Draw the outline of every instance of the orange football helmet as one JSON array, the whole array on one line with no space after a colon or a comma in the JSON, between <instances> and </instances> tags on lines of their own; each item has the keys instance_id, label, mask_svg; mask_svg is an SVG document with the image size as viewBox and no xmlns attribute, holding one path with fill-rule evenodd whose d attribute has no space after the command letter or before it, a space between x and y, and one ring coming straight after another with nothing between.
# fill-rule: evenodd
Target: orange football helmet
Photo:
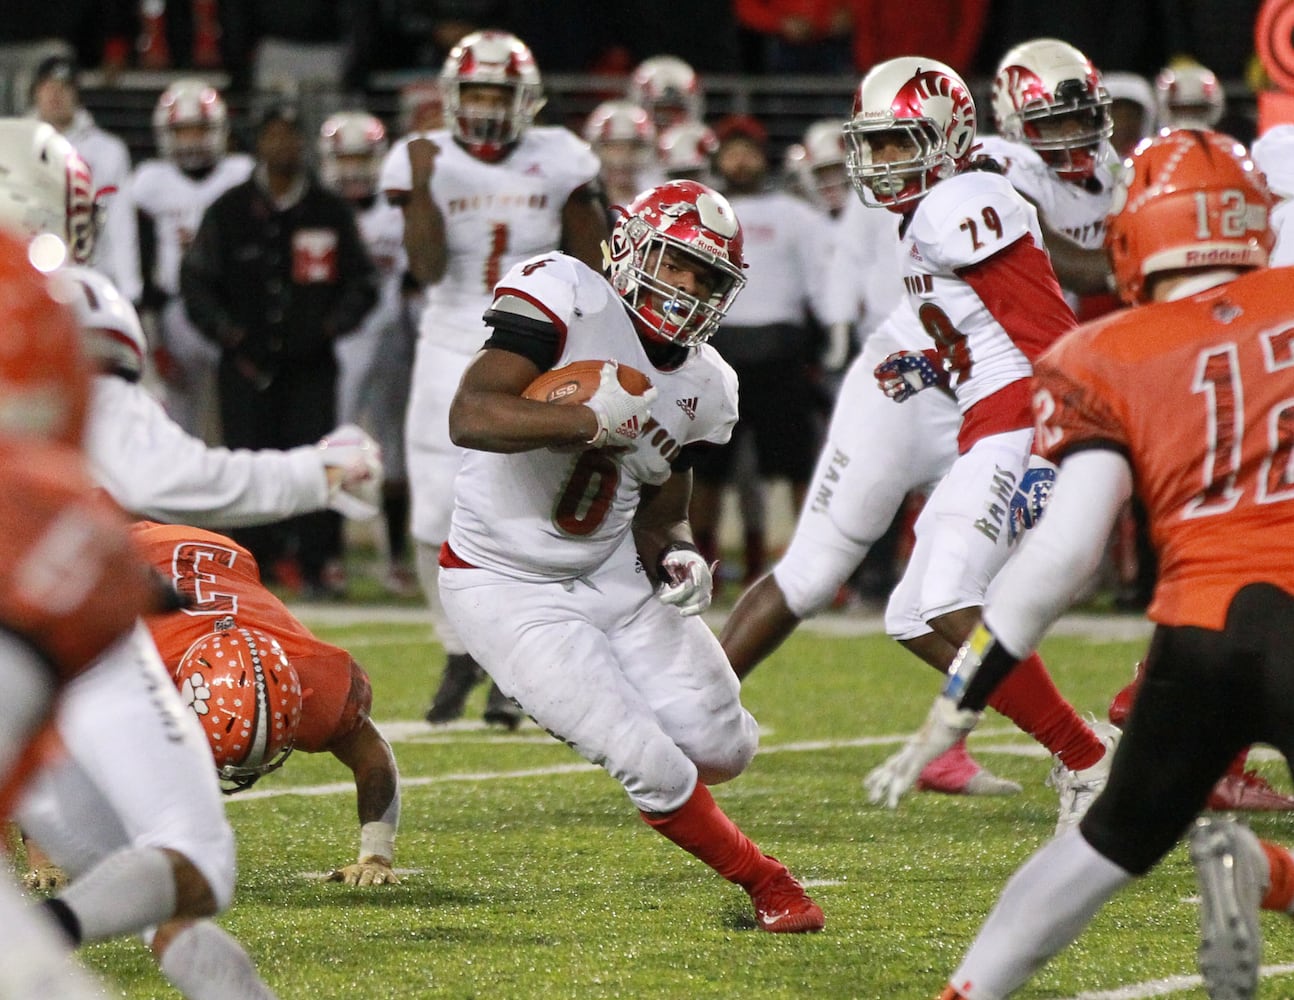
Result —
<instances>
[{"instance_id":1,"label":"orange football helmet","mask_svg":"<svg viewBox=\"0 0 1294 1000\"><path fill-rule=\"evenodd\" d=\"M57 298L49 278L29 263L27 243L0 229L0 436L46 439L79 446L84 428L89 394L89 369L81 350L80 336L73 312Z\"/></svg>"},{"instance_id":2,"label":"orange football helmet","mask_svg":"<svg viewBox=\"0 0 1294 1000\"><path fill-rule=\"evenodd\" d=\"M262 776L280 767L291 752L301 715L303 697L298 677L277 641L260 630L237 626L231 617L218 622L215 631L193 642L175 668L173 678L186 705L194 712L208 737L224 792L228 794L248 788Z\"/></svg>"},{"instance_id":3,"label":"orange football helmet","mask_svg":"<svg viewBox=\"0 0 1294 1000\"><path fill-rule=\"evenodd\" d=\"M1172 130L1139 145L1123 168L1114 194L1105 238L1119 294L1128 305L1148 299L1147 279L1158 273L1182 269L1247 268L1266 266L1276 238L1269 222L1274 200L1261 173L1253 163L1243 145L1221 133L1197 130Z\"/></svg>"}]
</instances>

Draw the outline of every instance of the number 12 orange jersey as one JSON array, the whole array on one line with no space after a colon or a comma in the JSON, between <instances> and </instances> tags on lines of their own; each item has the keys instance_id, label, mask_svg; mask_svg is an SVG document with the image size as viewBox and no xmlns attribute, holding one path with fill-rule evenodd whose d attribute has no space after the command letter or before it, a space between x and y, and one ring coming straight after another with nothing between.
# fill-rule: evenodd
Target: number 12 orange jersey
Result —
<instances>
[{"instance_id":1,"label":"number 12 orange jersey","mask_svg":"<svg viewBox=\"0 0 1294 1000\"><path fill-rule=\"evenodd\" d=\"M1079 328L1048 351L1036 365L1034 405L1038 450L1054 461L1084 448L1103 447L1124 452L1133 468L1136 491L1148 509L1152 540L1160 561L1158 585L1148 614L1155 623L1221 629L1232 597L1243 585L1264 580L1294 594L1294 302L1294 269L1261 270L1180 300L1137 307Z\"/></svg>"},{"instance_id":2,"label":"number 12 orange jersey","mask_svg":"<svg viewBox=\"0 0 1294 1000\"><path fill-rule=\"evenodd\" d=\"M257 627L278 640L299 678L303 695L302 715L296 736L295 748L307 752L320 752L349 734L370 713L371 690L368 678L346 650L319 640L262 584L257 563L251 553L226 536L196 528L139 521L132 530L133 540L146 557L190 603L181 611L147 617L146 621L165 664L172 671L193 642L214 631L217 621L231 615L239 625Z\"/></svg>"}]
</instances>

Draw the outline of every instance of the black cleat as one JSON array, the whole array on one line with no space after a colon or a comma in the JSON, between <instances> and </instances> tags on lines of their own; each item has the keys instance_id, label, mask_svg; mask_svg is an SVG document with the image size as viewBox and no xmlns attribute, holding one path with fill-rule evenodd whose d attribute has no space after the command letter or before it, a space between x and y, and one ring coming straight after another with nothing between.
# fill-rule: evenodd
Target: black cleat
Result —
<instances>
[{"instance_id":1,"label":"black cleat","mask_svg":"<svg viewBox=\"0 0 1294 1000\"><path fill-rule=\"evenodd\" d=\"M453 721L462 716L467 698L472 690L485 676L484 671L469 654L450 654L447 658L441 680L430 707L425 714L425 720L432 724L441 724Z\"/></svg>"},{"instance_id":2,"label":"black cleat","mask_svg":"<svg viewBox=\"0 0 1294 1000\"><path fill-rule=\"evenodd\" d=\"M524 717L524 713L520 705L514 700L503 693L496 684L492 684L488 696L483 717L486 724L502 726L513 732L519 727Z\"/></svg>"}]
</instances>

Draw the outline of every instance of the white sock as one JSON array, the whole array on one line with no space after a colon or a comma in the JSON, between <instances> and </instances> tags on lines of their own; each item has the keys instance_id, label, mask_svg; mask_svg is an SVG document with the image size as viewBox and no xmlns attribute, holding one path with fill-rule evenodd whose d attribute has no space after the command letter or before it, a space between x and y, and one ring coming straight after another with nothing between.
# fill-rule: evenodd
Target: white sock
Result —
<instances>
[{"instance_id":1,"label":"white sock","mask_svg":"<svg viewBox=\"0 0 1294 1000\"><path fill-rule=\"evenodd\" d=\"M449 620L441 602L438 586L440 546L419 541L415 543L417 575L428 604L436 637L447 655L463 654L467 652L466 646Z\"/></svg>"},{"instance_id":2,"label":"white sock","mask_svg":"<svg viewBox=\"0 0 1294 1000\"><path fill-rule=\"evenodd\" d=\"M78 921L81 942L89 942L104 940L139 931L165 921L175 914L176 890L171 859L159 848L125 848L110 855L72 882L70 886L56 897L71 911Z\"/></svg>"},{"instance_id":3,"label":"white sock","mask_svg":"<svg viewBox=\"0 0 1294 1000\"><path fill-rule=\"evenodd\" d=\"M189 1000L276 1000L275 995L259 976L250 958L237 940L209 920L200 920L180 931L170 942L160 959L160 968L165 977Z\"/></svg>"},{"instance_id":4,"label":"white sock","mask_svg":"<svg viewBox=\"0 0 1294 1000\"><path fill-rule=\"evenodd\" d=\"M1134 877L1095 851L1075 828L1049 842L1029 859L1008 882L962 962L949 982L972 1000L1000 1000L1018 989L1049 959L1077 938L1106 900Z\"/></svg>"}]
</instances>

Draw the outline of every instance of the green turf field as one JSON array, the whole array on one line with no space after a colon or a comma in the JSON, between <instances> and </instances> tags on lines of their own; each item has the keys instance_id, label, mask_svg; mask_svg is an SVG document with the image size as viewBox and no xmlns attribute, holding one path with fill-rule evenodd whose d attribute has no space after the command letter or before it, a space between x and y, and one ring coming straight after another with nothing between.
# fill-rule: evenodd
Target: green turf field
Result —
<instances>
[{"instance_id":1,"label":"green turf field","mask_svg":"<svg viewBox=\"0 0 1294 1000\"><path fill-rule=\"evenodd\" d=\"M828 917L819 935L778 937L755 931L746 896L644 826L616 783L531 725L512 735L476 726L486 692L480 687L469 704L468 727L434 732L419 721L442 658L421 624L317 626L322 637L349 646L373 677L376 719L389 729L405 783L397 868L407 871L400 886L357 889L321 883L318 874L353 859L357 841L353 794L343 786L348 776L330 757L299 755L228 808L239 842L240 875L235 905L220 921L243 941L282 1000L377 1000L381 998L934 998L1010 873L1054 829L1055 793L1043 784L1050 763L991 712L971 741L972 751L996 771L1025 785L1025 793L1009 799L959 799L922 793L892 812L866 804L860 778L924 717L937 677L886 639L801 632L748 680L744 698L763 728L761 753L744 776L714 791L721 805L758 843L806 881ZM1197 911L1190 865L1180 847L1155 874L1108 906L1083 937L1019 994L1030 998L1205 996L1193 977ZM1063 691L1085 712L1103 714L1109 696L1128 679L1143 643L1057 637L1042 649ZM90 948L86 960L131 998L172 997L138 941L122 941ZM1294 930L1288 920L1265 914L1266 964L1294 957ZM1288 817L1257 816L1258 833L1294 842ZM1266 977L1262 997L1294 997L1294 973ZM1268 758L1260 766L1282 789L1290 786L1284 767Z\"/></svg>"}]
</instances>

